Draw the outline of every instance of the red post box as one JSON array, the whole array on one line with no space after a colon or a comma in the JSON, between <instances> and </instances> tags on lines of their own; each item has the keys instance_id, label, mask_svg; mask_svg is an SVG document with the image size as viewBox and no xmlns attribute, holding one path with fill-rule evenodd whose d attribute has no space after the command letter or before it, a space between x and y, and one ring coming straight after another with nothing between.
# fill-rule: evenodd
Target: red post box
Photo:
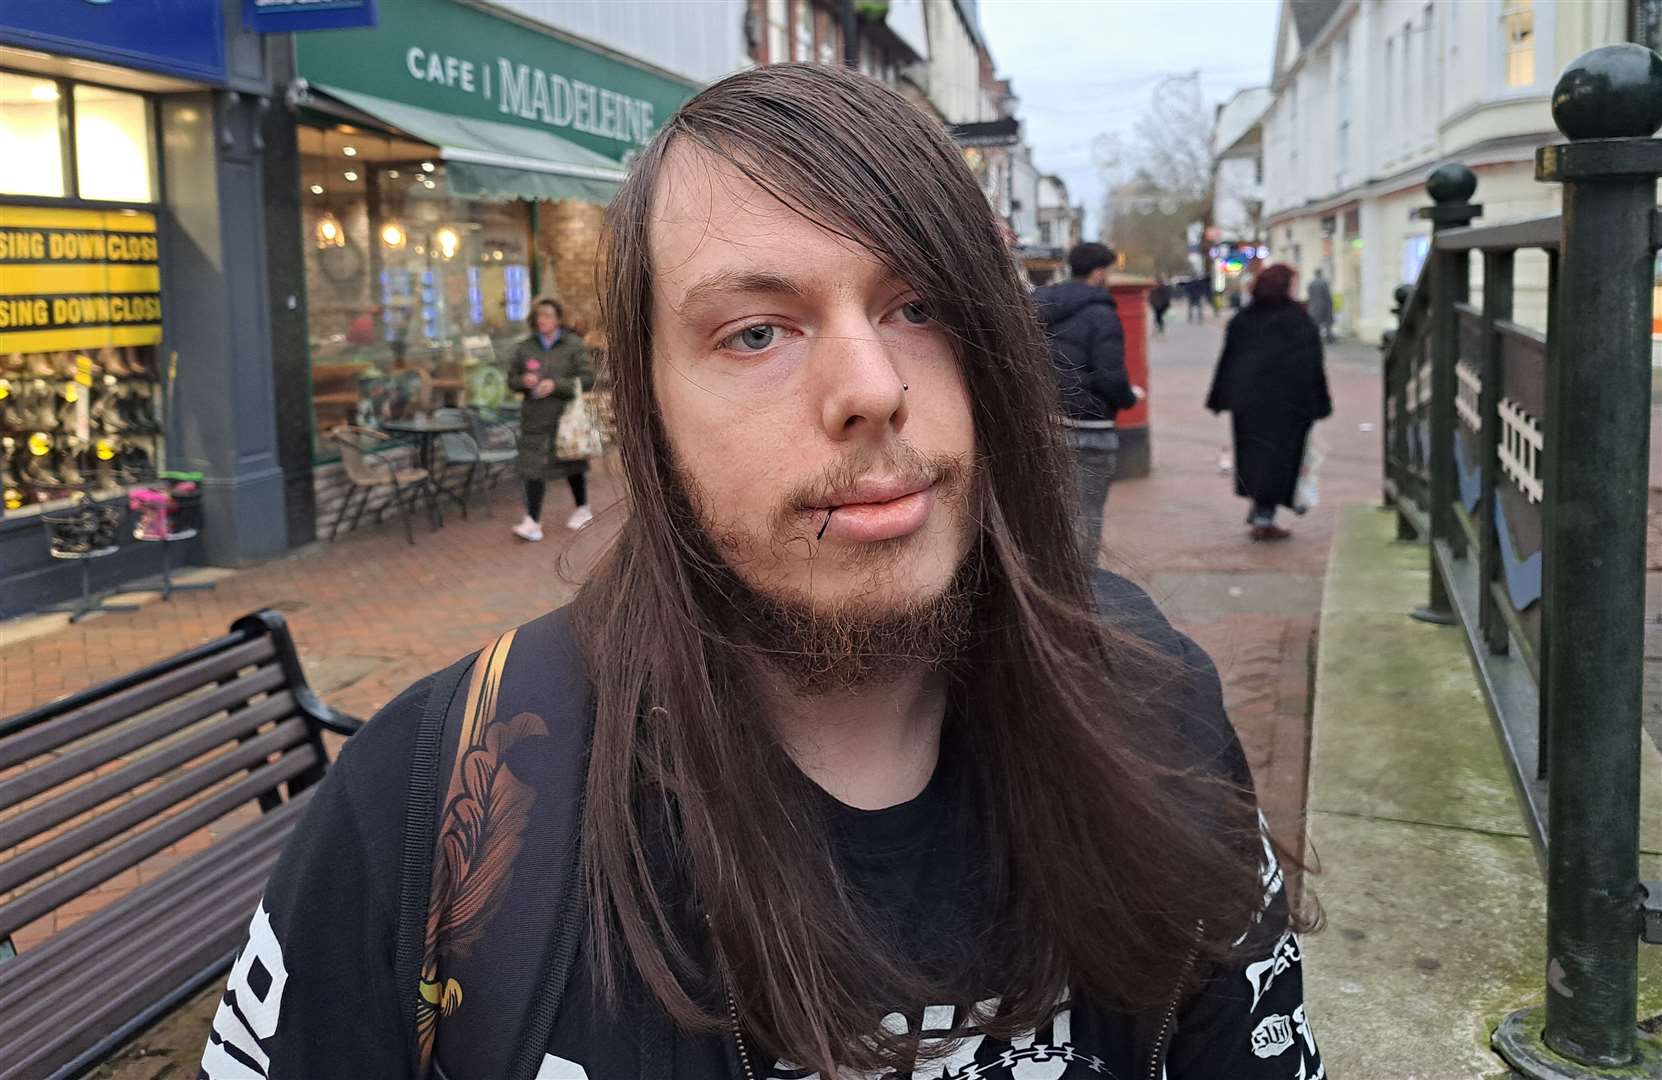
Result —
<instances>
[{"instance_id":1,"label":"red post box","mask_svg":"<svg viewBox=\"0 0 1662 1080\"><path fill-rule=\"evenodd\" d=\"M1148 475L1151 467L1150 408L1153 394L1149 376L1149 348L1150 316L1147 297L1154 283L1148 278L1115 276L1110 282L1109 291L1115 301L1125 337L1127 374L1133 386L1142 386L1148 395L1132 409L1120 412L1116 418L1120 443L1116 476L1121 479Z\"/></svg>"}]
</instances>

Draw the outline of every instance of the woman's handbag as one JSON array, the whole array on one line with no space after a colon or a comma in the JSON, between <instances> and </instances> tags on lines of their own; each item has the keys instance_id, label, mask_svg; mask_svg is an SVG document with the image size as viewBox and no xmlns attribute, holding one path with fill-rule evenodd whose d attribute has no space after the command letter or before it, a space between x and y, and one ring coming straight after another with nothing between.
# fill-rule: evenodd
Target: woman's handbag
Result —
<instances>
[{"instance_id":1,"label":"woman's handbag","mask_svg":"<svg viewBox=\"0 0 1662 1080\"><path fill-rule=\"evenodd\" d=\"M590 403L579 382L576 395L563 411L558 425L555 442L555 457L560 460L584 460L601 457L604 452L603 438Z\"/></svg>"}]
</instances>

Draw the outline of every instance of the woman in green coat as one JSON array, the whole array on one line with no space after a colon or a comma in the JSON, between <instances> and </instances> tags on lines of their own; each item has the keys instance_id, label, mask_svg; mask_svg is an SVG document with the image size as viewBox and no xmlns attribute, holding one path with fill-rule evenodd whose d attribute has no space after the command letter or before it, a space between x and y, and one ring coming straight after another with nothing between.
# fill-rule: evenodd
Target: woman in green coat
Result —
<instances>
[{"instance_id":1,"label":"woman in green coat","mask_svg":"<svg viewBox=\"0 0 1662 1080\"><path fill-rule=\"evenodd\" d=\"M526 516L512 531L524 541L540 541L543 537L540 520L547 480L565 478L570 487L576 508L565 524L570 529L580 529L592 520L586 489L587 461L556 458L556 437L562 412L575 397L579 384L585 392L593 389L594 371L582 337L562 327L563 310L556 300L545 298L536 301L529 321L532 333L513 348L508 382L511 389L523 395L517 469L524 483Z\"/></svg>"}]
</instances>

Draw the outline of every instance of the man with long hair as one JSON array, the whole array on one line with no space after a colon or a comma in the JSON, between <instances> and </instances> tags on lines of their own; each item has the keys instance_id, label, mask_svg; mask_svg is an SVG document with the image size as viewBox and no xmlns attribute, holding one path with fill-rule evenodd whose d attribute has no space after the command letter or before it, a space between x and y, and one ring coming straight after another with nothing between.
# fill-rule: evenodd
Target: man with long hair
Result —
<instances>
[{"instance_id":1,"label":"man with long hair","mask_svg":"<svg viewBox=\"0 0 1662 1080\"><path fill-rule=\"evenodd\" d=\"M605 324L630 514L572 607L529 623L408 691L348 743L275 869L216 1018L203 1075L655 1080L1245 1078L1323 1075L1303 1003L1297 930L1211 663L1128 582L1084 567L1070 507L1070 465L1043 336L983 195L940 126L881 83L828 66L778 65L736 74L700 92L645 147L608 211Z\"/></svg>"}]
</instances>

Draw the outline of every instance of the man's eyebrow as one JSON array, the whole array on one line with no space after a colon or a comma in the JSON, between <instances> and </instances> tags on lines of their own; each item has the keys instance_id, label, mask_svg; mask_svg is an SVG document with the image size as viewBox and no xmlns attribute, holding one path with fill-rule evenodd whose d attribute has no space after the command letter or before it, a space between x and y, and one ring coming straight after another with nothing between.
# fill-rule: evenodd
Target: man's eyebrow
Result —
<instances>
[{"instance_id":1,"label":"man's eyebrow","mask_svg":"<svg viewBox=\"0 0 1662 1080\"><path fill-rule=\"evenodd\" d=\"M757 294L775 294L799 297L805 296L805 290L793 280L778 274L756 271L727 270L709 275L694 283L687 291L677 309L683 313L706 305L726 294L738 293Z\"/></svg>"}]
</instances>

